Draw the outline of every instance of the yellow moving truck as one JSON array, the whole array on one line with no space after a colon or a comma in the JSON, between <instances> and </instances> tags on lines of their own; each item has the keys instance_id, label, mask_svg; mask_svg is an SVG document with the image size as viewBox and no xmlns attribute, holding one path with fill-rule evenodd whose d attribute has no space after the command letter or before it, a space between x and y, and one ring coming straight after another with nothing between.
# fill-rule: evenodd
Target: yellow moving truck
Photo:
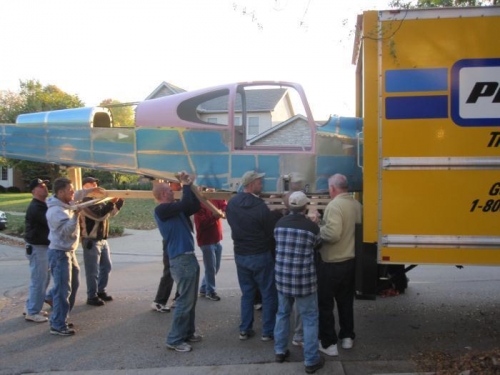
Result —
<instances>
[{"instance_id":1,"label":"yellow moving truck","mask_svg":"<svg viewBox=\"0 0 500 375\"><path fill-rule=\"evenodd\" d=\"M359 151L363 172L363 213L362 246L359 250L357 290L359 295L375 295L377 279L383 276L384 265L416 265L425 264L458 265L500 265L500 7L475 7L471 8L443 8L379 11L368 11L359 16L353 60L357 67L357 116L363 118L364 128L360 138Z\"/></svg>"}]
</instances>

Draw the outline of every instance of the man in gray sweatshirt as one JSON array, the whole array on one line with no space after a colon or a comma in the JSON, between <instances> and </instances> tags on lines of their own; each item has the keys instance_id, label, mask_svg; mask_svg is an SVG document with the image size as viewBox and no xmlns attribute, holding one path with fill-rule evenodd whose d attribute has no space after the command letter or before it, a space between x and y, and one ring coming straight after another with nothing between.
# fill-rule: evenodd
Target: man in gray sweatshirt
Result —
<instances>
[{"instance_id":1,"label":"man in gray sweatshirt","mask_svg":"<svg viewBox=\"0 0 500 375\"><path fill-rule=\"evenodd\" d=\"M53 311L50 317L50 334L65 336L75 335L75 331L67 321L69 313L74 306L76 295L79 285L79 278L80 268L75 253L79 243L79 210L74 210L70 204L74 198L74 188L71 180L64 178L59 178L54 181L53 190L54 195L47 200L47 211L46 215L49 228L49 237L50 243L48 251L49 264L54 282L53 293Z\"/></svg>"}]
</instances>

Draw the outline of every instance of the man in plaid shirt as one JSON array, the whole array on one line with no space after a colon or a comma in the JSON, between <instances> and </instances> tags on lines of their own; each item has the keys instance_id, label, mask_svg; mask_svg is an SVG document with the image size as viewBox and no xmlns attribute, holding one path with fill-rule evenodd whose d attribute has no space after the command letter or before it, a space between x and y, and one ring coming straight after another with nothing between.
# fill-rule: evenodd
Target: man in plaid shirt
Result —
<instances>
[{"instance_id":1,"label":"man in plaid shirt","mask_svg":"<svg viewBox=\"0 0 500 375\"><path fill-rule=\"evenodd\" d=\"M290 326L290 315L294 302L302 318L304 335L304 347L305 369L307 373L313 373L324 366L324 358L320 356L319 350L318 329L319 319L317 293L317 280L315 262L315 252L321 245L320 228L305 216L309 198L302 192L298 191L290 194L289 201L290 214L280 219L275 226L274 234L276 242L276 254L275 273L276 285L278 292L278 311L276 317L276 324L274 329L276 362L284 362L291 352L287 349Z\"/></svg>"}]
</instances>

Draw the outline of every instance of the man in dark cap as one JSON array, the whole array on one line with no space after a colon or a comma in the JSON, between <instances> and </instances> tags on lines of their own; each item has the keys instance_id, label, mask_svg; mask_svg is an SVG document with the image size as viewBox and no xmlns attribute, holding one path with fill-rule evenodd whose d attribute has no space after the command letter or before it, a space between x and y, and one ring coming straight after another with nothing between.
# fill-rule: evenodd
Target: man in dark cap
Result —
<instances>
[{"instance_id":1,"label":"man in dark cap","mask_svg":"<svg viewBox=\"0 0 500 375\"><path fill-rule=\"evenodd\" d=\"M25 308L25 320L39 323L48 321L47 314L42 308L44 303L46 292L50 279L47 253L49 242L48 236L49 232L46 216L47 209L46 200L49 194L47 186L48 180L42 180L38 178L31 181L29 185L29 189L33 196L33 198L27 209L25 217L25 229L26 255L29 261L30 267L30 284L28 297Z\"/></svg>"},{"instance_id":2,"label":"man in dark cap","mask_svg":"<svg viewBox=\"0 0 500 375\"><path fill-rule=\"evenodd\" d=\"M275 220L265 202L258 195L262 192L263 184L262 179L265 174L249 171L242 176L241 183L243 190L229 201L226 210L226 216L231 229L239 284L242 293L241 306L240 340L246 340L254 335L253 327L254 315L254 304L255 295L258 289L262 296L262 341L272 341L273 337L277 305L277 295L274 278L274 239L273 232L275 224Z\"/></svg>"},{"instance_id":3,"label":"man in dark cap","mask_svg":"<svg viewBox=\"0 0 500 375\"><path fill-rule=\"evenodd\" d=\"M110 249L107 239L109 231L109 219L117 214L122 207L124 202L119 198L114 198L109 201L90 206L82 209L80 219L82 245L87 287L87 304L93 306L101 306L108 302L113 300L112 296L106 293L106 289L112 267ZM84 190L89 190L97 188L99 180L90 176L82 179L82 186ZM84 201L92 198L83 198Z\"/></svg>"}]
</instances>

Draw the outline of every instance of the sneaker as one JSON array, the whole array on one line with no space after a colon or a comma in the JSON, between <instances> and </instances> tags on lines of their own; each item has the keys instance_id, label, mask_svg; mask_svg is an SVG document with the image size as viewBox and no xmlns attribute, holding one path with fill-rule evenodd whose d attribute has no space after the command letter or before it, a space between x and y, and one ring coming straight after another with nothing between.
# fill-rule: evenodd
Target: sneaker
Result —
<instances>
[{"instance_id":1,"label":"sneaker","mask_svg":"<svg viewBox=\"0 0 500 375\"><path fill-rule=\"evenodd\" d=\"M206 292L204 292L200 291L198 295L200 297L205 297L206 296Z\"/></svg>"},{"instance_id":2,"label":"sneaker","mask_svg":"<svg viewBox=\"0 0 500 375\"><path fill-rule=\"evenodd\" d=\"M93 297L95 298L91 298L87 299L87 305L96 306L101 306L105 305L105 302L101 299L98 297Z\"/></svg>"},{"instance_id":3,"label":"sneaker","mask_svg":"<svg viewBox=\"0 0 500 375\"><path fill-rule=\"evenodd\" d=\"M72 323L67 323L68 328L74 328L74 324Z\"/></svg>"},{"instance_id":4,"label":"sneaker","mask_svg":"<svg viewBox=\"0 0 500 375\"><path fill-rule=\"evenodd\" d=\"M292 343L292 345L299 347L303 347L304 345L303 341L295 340L293 340Z\"/></svg>"},{"instance_id":5,"label":"sneaker","mask_svg":"<svg viewBox=\"0 0 500 375\"><path fill-rule=\"evenodd\" d=\"M25 316L25 320L27 321L38 322L36 323L47 322L48 320L48 318L42 314L40 313L32 315L26 314Z\"/></svg>"},{"instance_id":6,"label":"sneaker","mask_svg":"<svg viewBox=\"0 0 500 375\"><path fill-rule=\"evenodd\" d=\"M54 335L67 336L71 336L75 334L76 333L74 329L66 328L61 330L57 330L57 329L51 327L50 330L50 334Z\"/></svg>"},{"instance_id":7,"label":"sneaker","mask_svg":"<svg viewBox=\"0 0 500 375\"><path fill-rule=\"evenodd\" d=\"M264 335L261 337L261 341L266 342L274 340L274 337L271 335Z\"/></svg>"},{"instance_id":8,"label":"sneaker","mask_svg":"<svg viewBox=\"0 0 500 375\"><path fill-rule=\"evenodd\" d=\"M342 341L341 345L343 349L347 349L347 350L352 348L354 343L354 340L350 338L343 338Z\"/></svg>"},{"instance_id":9,"label":"sneaker","mask_svg":"<svg viewBox=\"0 0 500 375\"><path fill-rule=\"evenodd\" d=\"M53 301L49 299L46 299L43 301L51 307L53 307Z\"/></svg>"},{"instance_id":10,"label":"sneaker","mask_svg":"<svg viewBox=\"0 0 500 375\"><path fill-rule=\"evenodd\" d=\"M286 358L288 358L290 355L290 351L287 349L285 353L279 353L275 354L275 362L280 363L281 363L285 362Z\"/></svg>"},{"instance_id":11,"label":"sneaker","mask_svg":"<svg viewBox=\"0 0 500 375\"><path fill-rule=\"evenodd\" d=\"M206 294L206 298L214 301L220 301L221 299L217 293L213 292L213 293Z\"/></svg>"},{"instance_id":12,"label":"sneaker","mask_svg":"<svg viewBox=\"0 0 500 375\"><path fill-rule=\"evenodd\" d=\"M102 300L108 302L113 300L113 298L112 296L107 294L106 292L101 292L103 293L97 293L97 297L98 297Z\"/></svg>"},{"instance_id":13,"label":"sneaker","mask_svg":"<svg viewBox=\"0 0 500 375\"><path fill-rule=\"evenodd\" d=\"M338 351L337 344L333 344L331 345L327 348L323 348L323 347L320 341L319 346L319 350L323 353L329 356L338 356Z\"/></svg>"},{"instance_id":14,"label":"sneaker","mask_svg":"<svg viewBox=\"0 0 500 375\"><path fill-rule=\"evenodd\" d=\"M154 310L163 313L167 312L167 313L171 311L170 308L165 305L159 303L153 302L152 301L151 308Z\"/></svg>"},{"instance_id":15,"label":"sneaker","mask_svg":"<svg viewBox=\"0 0 500 375\"><path fill-rule=\"evenodd\" d=\"M252 330L251 330L244 332L245 331L240 332L239 337L240 340L247 340L255 335L255 332Z\"/></svg>"},{"instance_id":16,"label":"sneaker","mask_svg":"<svg viewBox=\"0 0 500 375\"><path fill-rule=\"evenodd\" d=\"M167 344L166 345L168 349L173 350L180 352L189 352L193 349L192 348L188 343L184 342L182 343L177 345L173 345Z\"/></svg>"},{"instance_id":17,"label":"sneaker","mask_svg":"<svg viewBox=\"0 0 500 375\"><path fill-rule=\"evenodd\" d=\"M320 359L317 364L309 366L305 366L305 369L306 373L311 374L315 373L315 372L323 367L325 363L325 358L321 356L320 355Z\"/></svg>"},{"instance_id":18,"label":"sneaker","mask_svg":"<svg viewBox=\"0 0 500 375\"><path fill-rule=\"evenodd\" d=\"M202 340L203 336L196 333L195 333L186 341L191 342L198 342Z\"/></svg>"},{"instance_id":19,"label":"sneaker","mask_svg":"<svg viewBox=\"0 0 500 375\"><path fill-rule=\"evenodd\" d=\"M260 303L256 303L258 304L254 304L254 309L257 310L262 310L262 304Z\"/></svg>"}]
</instances>

